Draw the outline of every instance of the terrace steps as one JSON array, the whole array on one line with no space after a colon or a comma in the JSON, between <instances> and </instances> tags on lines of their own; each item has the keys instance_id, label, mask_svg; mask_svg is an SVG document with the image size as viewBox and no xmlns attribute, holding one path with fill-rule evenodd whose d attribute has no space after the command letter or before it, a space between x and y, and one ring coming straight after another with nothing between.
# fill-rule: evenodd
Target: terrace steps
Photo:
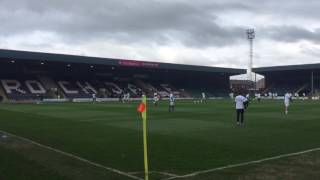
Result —
<instances>
[{"instance_id":1,"label":"terrace steps","mask_svg":"<svg viewBox=\"0 0 320 180\"><path fill-rule=\"evenodd\" d=\"M2 102L7 102L8 100L8 99L5 92L4 91L1 85L0 87L0 95L3 99L2 98ZM1 103L1 98L0 101Z\"/></svg>"}]
</instances>

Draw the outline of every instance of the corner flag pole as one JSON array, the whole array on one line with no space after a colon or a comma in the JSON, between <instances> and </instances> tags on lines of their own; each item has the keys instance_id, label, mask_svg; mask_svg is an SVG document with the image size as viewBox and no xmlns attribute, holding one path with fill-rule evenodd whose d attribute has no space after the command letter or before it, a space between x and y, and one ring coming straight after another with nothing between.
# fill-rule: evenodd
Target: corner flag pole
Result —
<instances>
[{"instance_id":1,"label":"corner flag pole","mask_svg":"<svg viewBox=\"0 0 320 180\"><path fill-rule=\"evenodd\" d=\"M143 95L142 97L142 101L138 107L137 111L138 110L141 113L143 122L143 136L144 154L144 166L145 172L144 170L145 176L145 180L148 180L149 178L148 161L147 143L147 104L146 95Z\"/></svg>"}]
</instances>

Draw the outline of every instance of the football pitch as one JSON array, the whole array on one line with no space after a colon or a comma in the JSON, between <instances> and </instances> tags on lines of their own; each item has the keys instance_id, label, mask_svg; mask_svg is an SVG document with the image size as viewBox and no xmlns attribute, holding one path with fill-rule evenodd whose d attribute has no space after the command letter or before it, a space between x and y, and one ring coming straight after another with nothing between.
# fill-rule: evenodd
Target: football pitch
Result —
<instances>
[{"instance_id":1,"label":"football pitch","mask_svg":"<svg viewBox=\"0 0 320 180\"><path fill-rule=\"evenodd\" d=\"M284 114L283 100L265 100L261 102L252 102L245 112L245 126L236 126L235 119L234 101L230 100L211 100L206 103L195 104L191 101L176 101L176 112L168 113L168 101L162 101L156 110L149 102L148 111L148 131L150 179L186 179L190 180L217 179L317 179L320 175L320 108L320 101L292 101L288 115ZM117 179L122 180L143 179L143 155L142 122L136 110L138 102L126 104L116 102L104 103L22 104L0 104L0 131L7 133L7 137L0 139L0 180L23 180L88 180Z\"/></svg>"}]
</instances>

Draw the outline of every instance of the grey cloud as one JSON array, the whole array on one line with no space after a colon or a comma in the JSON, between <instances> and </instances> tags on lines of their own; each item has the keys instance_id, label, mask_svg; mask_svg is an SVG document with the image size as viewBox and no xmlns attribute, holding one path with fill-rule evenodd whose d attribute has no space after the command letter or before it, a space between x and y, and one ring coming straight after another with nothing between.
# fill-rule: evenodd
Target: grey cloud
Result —
<instances>
[{"instance_id":1,"label":"grey cloud","mask_svg":"<svg viewBox=\"0 0 320 180\"><path fill-rule=\"evenodd\" d=\"M308 30L301 27L291 26L274 26L270 27L266 27L268 28L261 29L261 33L266 37L277 41L290 42L297 42L303 40L310 41L315 43L319 43L320 41L320 29L317 29L313 31Z\"/></svg>"},{"instance_id":2,"label":"grey cloud","mask_svg":"<svg viewBox=\"0 0 320 180\"><path fill-rule=\"evenodd\" d=\"M303 49L302 52L303 54L308 55L313 57L318 58L320 57L320 48L312 47L300 47Z\"/></svg>"},{"instance_id":3,"label":"grey cloud","mask_svg":"<svg viewBox=\"0 0 320 180\"><path fill-rule=\"evenodd\" d=\"M181 1L149 1L137 0L122 2L124 1L105 1L101 0L87 1L83 0L77 1L58 1L34 0L30 1L24 0L17 2L5 0L0 2L0 21L5 22L0 31L0 33L10 35L20 33L26 33L36 31L52 31L70 41L83 41L104 39L113 40L125 43L148 42L162 44L170 43L173 40L187 45L196 47L215 46L225 45L243 37L243 29L238 27L222 28L216 22L216 13L230 9L247 9L245 5L237 3L225 4L202 2L194 4Z\"/></svg>"},{"instance_id":4,"label":"grey cloud","mask_svg":"<svg viewBox=\"0 0 320 180\"><path fill-rule=\"evenodd\" d=\"M207 0L195 1L183 0L132 0L128 1L110 0L79 0L75 1L67 0L21 0L17 1L7 0L0 0L0 21L2 22L0 32L2 36L12 36L19 34L31 33L36 31L51 32L63 39L65 43L70 44L82 43L88 41L105 41L123 44L165 45L173 43L180 43L186 46L194 48L204 48L212 46L218 47L223 46L234 45L245 40L245 21L244 27L234 26L224 27L217 23L217 15L231 12L235 13L244 11L253 13L257 16L264 15L296 17L308 17L315 18L320 17L318 11L320 1L316 0L310 0L307 2L299 0L285 0L281 1L275 0L262 1L254 0L226 0L222 1ZM311 31L302 27L290 26L269 26L267 21L265 27L257 27L257 39L267 38L278 41L291 42L296 42L302 40L306 40L319 43L320 37L320 30Z\"/></svg>"},{"instance_id":5,"label":"grey cloud","mask_svg":"<svg viewBox=\"0 0 320 180\"><path fill-rule=\"evenodd\" d=\"M240 1L241 2L247 6L241 10L245 10L251 12L255 14L255 16L264 15L270 15L275 17L280 16L294 19L295 17L313 19L317 20L320 16L319 10L320 2L319 0L310 0L306 1L302 0L268 0L264 1L258 0L242 0L244 1ZM240 0L225 0L230 3L234 3L239 2L239 1ZM240 10L239 6L236 10Z\"/></svg>"}]
</instances>

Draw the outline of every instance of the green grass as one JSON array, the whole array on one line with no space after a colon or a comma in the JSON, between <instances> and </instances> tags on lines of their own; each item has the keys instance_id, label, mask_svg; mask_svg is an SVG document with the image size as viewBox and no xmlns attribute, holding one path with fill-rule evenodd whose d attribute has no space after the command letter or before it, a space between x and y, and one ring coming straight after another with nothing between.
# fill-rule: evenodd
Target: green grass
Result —
<instances>
[{"instance_id":1,"label":"green grass","mask_svg":"<svg viewBox=\"0 0 320 180\"><path fill-rule=\"evenodd\" d=\"M189 101L177 101L176 112L172 113L167 113L167 102L161 102L159 108L155 110L151 106L148 110L149 150L150 170L155 171L168 172L181 175L196 171L249 161L320 147L320 113L319 108L320 102L314 101L295 101L290 105L289 115L283 114L283 101L266 101L259 103L255 102L251 103L245 115L245 126L241 127L236 126L234 105L231 100L217 100L202 104L194 104ZM68 103L64 104L0 104L0 130L6 131L84 158L94 162L126 172L143 172L142 124L136 109L137 103L128 104L110 103L83 103L73 104ZM40 148L9 136L8 140L0 140L0 152L14 161L0 160L0 179L18 179L16 172L22 172L32 179L45 179L51 180L60 179L130 179L114 173L88 165ZM240 168L207 174L190 178L191 179L210 179L214 177L224 179L236 179L240 177L246 177L257 169L270 164L269 162L261 165L249 165L245 171ZM271 161L271 166L276 167L278 161ZM313 153L312 159L320 158ZM160 175L151 178L160 179ZM286 162L292 161L287 157ZM296 163L293 159L291 165ZM262 175L265 171L259 171Z\"/></svg>"}]
</instances>

